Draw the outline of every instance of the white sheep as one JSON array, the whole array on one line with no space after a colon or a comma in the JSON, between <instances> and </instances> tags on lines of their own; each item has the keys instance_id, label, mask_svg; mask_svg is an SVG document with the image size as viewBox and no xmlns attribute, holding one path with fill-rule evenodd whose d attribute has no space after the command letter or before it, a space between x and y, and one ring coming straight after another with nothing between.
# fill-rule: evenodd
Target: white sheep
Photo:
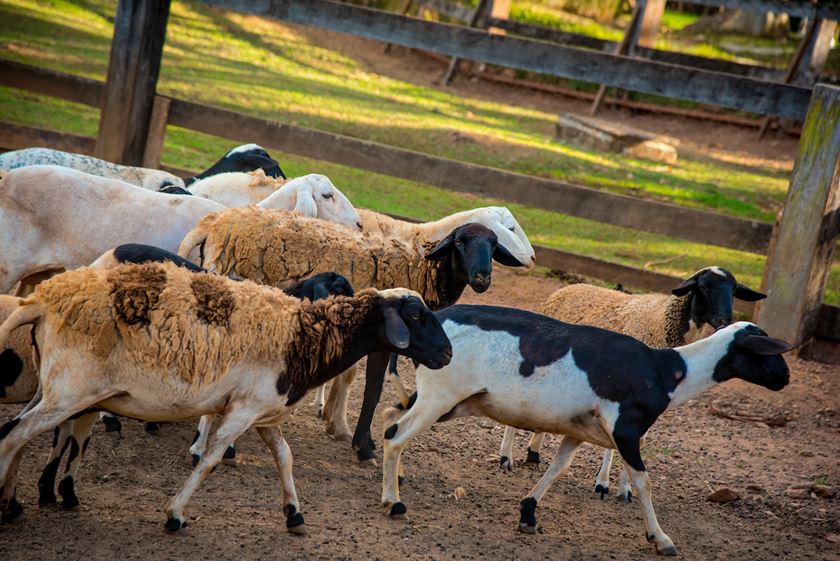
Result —
<instances>
[{"instance_id":1,"label":"white sheep","mask_svg":"<svg viewBox=\"0 0 840 561\"><path fill-rule=\"evenodd\" d=\"M203 219L181 244L179 255L186 258L198 245L203 248L203 267L219 274L282 287L287 283L314 273L333 271L345 276L355 288L374 287L382 289L402 286L418 291L432 310L456 303L467 285L477 292L483 292L491 285L492 260L508 266L523 266L500 242L493 231L479 224L471 223L456 228L440 241L423 245L398 239L359 234L348 229L279 211L269 211L249 207L214 213ZM353 441L361 460L371 460L374 446L370 435L370 425L383 382L389 356L377 355L368 358L365 397ZM352 369L340 377L343 385L334 389L344 398L344 403L336 403L327 429L341 439L350 435L345 416L347 386L356 372ZM192 453L200 455L200 447L195 447Z\"/></svg>"},{"instance_id":2,"label":"white sheep","mask_svg":"<svg viewBox=\"0 0 840 561\"><path fill-rule=\"evenodd\" d=\"M684 281L669 294L642 294L634 295L586 284L576 284L556 290L545 302L542 313L555 319L569 323L591 325L631 336L654 348L671 348L694 342L716 330L733 322L733 298L753 302L766 296L740 284L730 272L717 266L702 269ZM607 449L604 453L602 464L596 478L595 495L605 501L609 493L609 474L613 458L613 449ZM500 464L503 469L512 469L512 447L516 429L507 426L500 449ZM544 434L537 433L532 436L527 452L527 463L538 463ZM619 482L619 499L625 501L633 499L626 471L622 470Z\"/></svg>"},{"instance_id":3,"label":"white sheep","mask_svg":"<svg viewBox=\"0 0 840 561\"><path fill-rule=\"evenodd\" d=\"M21 280L24 285L31 285L56 272L87 265L111 248L127 243L143 243L174 252L184 237L206 214L226 208L217 203L198 197L160 194L118 181L56 166L30 166L9 171L0 180L0 245L5 249L0 258L0 292L6 293ZM258 204L263 207L288 209L358 228L359 216L346 198L323 175L309 175L289 181Z\"/></svg>"},{"instance_id":4,"label":"white sheep","mask_svg":"<svg viewBox=\"0 0 840 561\"><path fill-rule=\"evenodd\" d=\"M354 297L337 296L312 302L291 297L277 289L187 270L172 263L127 264L107 271L86 268L70 271L43 282L0 327L0 347L4 347L12 330L33 323L41 356L39 372L40 392L29 408L0 428L0 510L5 520L19 515L22 508L15 498L19 462L26 442L72 417L92 423L99 408L130 417L164 421L221 413L223 417L206 452L179 493L166 506L166 528L172 532L186 526L184 509L192 493L219 462L226 448L249 427L255 426L276 460L280 472L287 529L300 534L304 527L292 476L292 457L279 426L308 391L372 352L399 352L435 369L451 360L451 347L437 320L416 293L403 289L359 291Z\"/></svg>"},{"instance_id":5,"label":"white sheep","mask_svg":"<svg viewBox=\"0 0 840 561\"><path fill-rule=\"evenodd\" d=\"M259 203L282 187L285 181L267 176L261 168L251 172L228 172L212 175L192 183L188 189L189 194L211 200L227 207L236 207Z\"/></svg>"},{"instance_id":6,"label":"white sheep","mask_svg":"<svg viewBox=\"0 0 840 561\"><path fill-rule=\"evenodd\" d=\"M750 322L740 322L722 329L708 338L674 349L652 349L634 338L595 327L563 323L541 315L510 308L456 305L435 313L453 345L453 361L434 374L422 366L417 369L417 398L403 418L395 420L403 410L401 405L385 412L382 504L391 507L391 517L405 517L406 508L400 499L398 477L402 452L409 441L436 422L472 415L486 416L505 424L564 435L553 461L539 482L520 503L520 532L537 533L536 507L552 483L566 472L578 447L584 442L617 449L626 464L641 503L647 538L661 555L677 555L672 541L659 526L651 499L651 484L640 452L644 435L662 413L729 379L738 378L778 392L789 382L789 370L780 354L792 348L788 343L771 338Z\"/></svg>"},{"instance_id":7,"label":"white sheep","mask_svg":"<svg viewBox=\"0 0 840 561\"><path fill-rule=\"evenodd\" d=\"M90 156L46 148L29 148L0 154L0 171L4 172L32 165L53 165L60 166L99 176L117 179L148 190L157 191L168 186L185 187L184 180L168 172L155 169L119 165Z\"/></svg>"}]
</instances>

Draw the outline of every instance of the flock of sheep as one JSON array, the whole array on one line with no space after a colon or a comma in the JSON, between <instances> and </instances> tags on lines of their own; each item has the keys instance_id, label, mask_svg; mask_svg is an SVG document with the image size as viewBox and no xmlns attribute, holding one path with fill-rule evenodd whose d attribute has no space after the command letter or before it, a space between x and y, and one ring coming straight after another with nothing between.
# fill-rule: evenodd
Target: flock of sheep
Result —
<instances>
[{"instance_id":1,"label":"flock of sheep","mask_svg":"<svg viewBox=\"0 0 840 561\"><path fill-rule=\"evenodd\" d=\"M194 470L166 508L166 530L175 531L187 525L184 509L194 490L220 461L234 461L236 437L254 426L279 466L287 530L303 534L304 520L292 477L292 456L280 426L311 389L329 435L351 441L360 460L372 460L375 446L370 429L389 363L402 402L385 410L382 501L394 519L406 516L399 492L402 451L411 439L435 423L467 415L484 415L508 426L499 452L502 469L512 469L513 426L533 430L527 461L537 463L544 432L564 435L549 468L520 504L520 531L536 533L536 506L552 483L565 472L583 441L606 448L594 491L601 499L609 495L609 471L615 448L624 462L618 495L626 501L639 497L647 536L660 554L676 555L674 544L658 524L651 500L651 487L640 451L651 425L665 411L732 377L780 391L790 375L782 355L792 347L747 322L733 323L733 298L754 301L765 296L738 283L731 273L715 266L702 269L668 294L634 295L578 283L552 293L540 315L512 308L455 304L467 286L479 294L491 285L493 264L531 268L536 257L526 235L507 208L487 207L454 214L433 222L412 224L356 207L322 174L287 180L278 163L256 144L232 149L206 172L185 181L166 172L117 165L85 156L38 148L0 154L0 290L0 403L26 403L20 414L0 427L0 511L7 522L23 513L15 492L23 447L38 433L55 430L51 452L38 483L40 504L55 504L58 470L65 453L68 462L57 489L65 509L79 505L74 482L93 427L101 414L109 430L119 430L118 415L155 423L201 417L191 452ZM364 399L354 434L346 420L348 390L361 358L367 357ZM396 372L396 355L408 356L416 366L416 391L409 395ZM325 383L334 380L325 402ZM215 414L222 420L211 430Z\"/></svg>"}]
</instances>

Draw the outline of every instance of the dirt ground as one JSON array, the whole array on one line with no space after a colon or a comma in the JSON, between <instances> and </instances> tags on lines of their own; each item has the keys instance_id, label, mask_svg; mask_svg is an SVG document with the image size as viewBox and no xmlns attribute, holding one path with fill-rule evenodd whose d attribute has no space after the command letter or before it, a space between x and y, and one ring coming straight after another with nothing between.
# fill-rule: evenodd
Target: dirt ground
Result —
<instances>
[{"instance_id":1,"label":"dirt ground","mask_svg":"<svg viewBox=\"0 0 840 561\"><path fill-rule=\"evenodd\" d=\"M139 422L126 421L122 441L107 435L97 426L77 484L82 506L73 512L37 507L37 478L47 453L48 435L37 437L25 452L18 496L27 509L17 523L0 525L0 558L18 561L53 559L107 560L120 559L239 559L292 558L381 560L394 559L649 559L656 554L644 538L640 506L594 499L592 492L601 450L583 446L569 472L548 493L538 509L541 532L532 536L517 533L518 503L545 470L557 439L548 437L540 470L518 465L512 474L498 469L498 449L503 429L487 419L463 419L439 425L412 441L404 456L409 476L401 494L409 510L409 521L391 521L379 503L382 468L359 464L348 445L326 437L309 400L286 425L286 435L295 457L294 473L309 534L300 538L285 532L276 467L254 430L239 440L240 466L219 468L201 487L186 510L191 526L175 536L164 532L164 505L190 474L188 448L195 426L193 422L172 423L155 436L147 435ZM794 484L821 482L840 487L840 369L791 359L792 385L778 393L733 381L663 416L650 433L645 455L654 488L654 502L663 529L671 536L684 559L840 559L840 511L837 498L788 498L784 491ZM464 301L516 306L536 310L558 281L499 270L488 294L466 294ZM727 419L710 414L709 404L729 413L748 413L793 418L783 428ZM706 501L710 491L725 487L736 490L742 499L722 506ZM350 410L353 423L360 404L361 380L356 380ZM525 433L516 442L517 461L524 459ZM1 406L0 419L18 412L19 406ZM385 403L397 401L391 386L386 383ZM457 501L450 495L461 485L467 497ZM373 434L383 434L378 415Z\"/></svg>"}]
</instances>

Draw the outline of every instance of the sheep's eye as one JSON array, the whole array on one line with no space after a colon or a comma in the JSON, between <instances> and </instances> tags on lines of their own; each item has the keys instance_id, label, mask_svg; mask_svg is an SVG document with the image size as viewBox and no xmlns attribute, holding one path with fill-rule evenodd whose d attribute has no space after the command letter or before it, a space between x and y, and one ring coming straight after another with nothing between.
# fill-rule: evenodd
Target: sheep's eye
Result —
<instances>
[{"instance_id":1,"label":"sheep's eye","mask_svg":"<svg viewBox=\"0 0 840 561\"><path fill-rule=\"evenodd\" d=\"M325 199L332 199L333 197L333 193L325 193L321 196Z\"/></svg>"},{"instance_id":2,"label":"sheep's eye","mask_svg":"<svg viewBox=\"0 0 840 561\"><path fill-rule=\"evenodd\" d=\"M460 240L456 240L455 243L455 245L459 247L463 247L464 246L464 242Z\"/></svg>"},{"instance_id":3,"label":"sheep's eye","mask_svg":"<svg viewBox=\"0 0 840 561\"><path fill-rule=\"evenodd\" d=\"M420 317L419 313L411 313L408 318L409 320L414 321L419 321L420 319Z\"/></svg>"}]
</instances>

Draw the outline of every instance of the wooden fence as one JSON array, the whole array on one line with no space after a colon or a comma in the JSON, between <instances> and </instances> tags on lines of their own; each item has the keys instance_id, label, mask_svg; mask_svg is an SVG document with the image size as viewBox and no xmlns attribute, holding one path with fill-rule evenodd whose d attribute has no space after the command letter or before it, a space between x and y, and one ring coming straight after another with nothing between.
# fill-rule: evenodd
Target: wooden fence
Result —
<instances>
[{"instance_id":1,"label":"wooden fence","mask_svg":"<svg viewBox=\"0 0 840 561\"><path fill-rule=\"evenodd\" d=\"M183 100L154 96L155 103L145 109L150 132L144 141L146 154L160 152L166 123L243 142L258 142L269 148L446 188L489 196L611 224L758 253L767 253L771 240L772 225L607 193L569 184L456 161L317 130L277 122ZM284 0L224 1L225 7L461 57L567 77L605 83L619 87L728 106L761 113L805 119L811 93L809 89L608 54L490 34L483 31L424 21L323 0L296 2ZM106 103L105 83L0 59L0 84L99 107ZM680 279L546 248L536 248L539 264L648 290L668 290ZM836 308L819 305L831 256L824 248L832 248L837 234L825 220L816 220L822 251L812 259L820 265L809 270L804 281L818 289L808 293L807 302L818 321L808 323L792 337L800 344L814 334L840 341L840 314ZM92 139L2 123L0 133L5 149L42 144L89 152L97 148ZM834 155L830 148L818 160L831 194L837 191L837 178L828 165ZM815 151L814 127L806 126L797 170ZM781 235L769 251L776 251L792 242ZM840 102L833 93L820 99L840 108ZM109 87L123 88L109 70ZM113 48L130 48L115 36ZM818 119L820 110L812 106L809 119ZM120 0L120 4L137 4L145 0ZM798 218L785 215L789 222Z\"/></svg>"}]
</instances>

